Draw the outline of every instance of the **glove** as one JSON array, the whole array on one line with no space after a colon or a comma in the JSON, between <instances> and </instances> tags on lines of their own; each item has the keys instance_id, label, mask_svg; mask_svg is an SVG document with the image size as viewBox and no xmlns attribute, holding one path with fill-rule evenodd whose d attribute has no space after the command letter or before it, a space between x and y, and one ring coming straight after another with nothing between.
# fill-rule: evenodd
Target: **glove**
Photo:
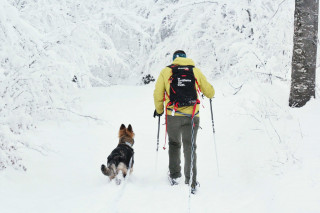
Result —
<instances>
[{"instance_id":1,"label":"glove","mask_svg":"<svg viewBox=\"0 0 320 213\"><path fill-rule=\"evenodd\" d=\"M156 116L160 116L159 117L163 115L163 113L160 114L159 115L155 109L153 116L155 119Z\"/></svg>"}]
</instances>

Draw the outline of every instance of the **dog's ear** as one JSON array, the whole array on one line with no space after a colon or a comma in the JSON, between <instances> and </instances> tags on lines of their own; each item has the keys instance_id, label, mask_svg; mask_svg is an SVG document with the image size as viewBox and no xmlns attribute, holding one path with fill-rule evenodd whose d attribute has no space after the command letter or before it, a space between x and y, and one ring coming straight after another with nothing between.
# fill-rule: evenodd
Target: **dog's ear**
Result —
<instances>
[{"instance_id":1,"label":"dog's ear","mask_svg":"<svg viewBox=\"0 0 320 213\"><path fill-rule=\"evenodd\" d=\"M121 130L125 129L127 127L123 124L121 124L120 129Z\"/></svg>"},{"instance_id":2,"label":"dog's ear","mask_svg":"<svg viewBox=\"0 0 320 213\"><path fill-rule=\"evenodd\" d=\"M134 133L131 125L130 123L127 129L127 134L132 138L133 138L135 134Z\"/></svg>"},{"instance_id":3,"label":"dog's ear","mask_svg":"<svg viewBox=\"0 0 320 213\"><path fill-rule=\"evenodd\" d=\"M129 132L133 132L131 124L130 123L127 129Z\"/></svg>"},{"instance_id":4,"label":"dog's ear","mask_svg":"<svg viewBox=\"0 0 320 213\"><path fill-rule=\"evenodd\" d=\"M123 123L120 127L119 134L119 138L123 136L123 134L124 136L126 132L126 128L124 124Z\"/></svg>"}]
</instances>

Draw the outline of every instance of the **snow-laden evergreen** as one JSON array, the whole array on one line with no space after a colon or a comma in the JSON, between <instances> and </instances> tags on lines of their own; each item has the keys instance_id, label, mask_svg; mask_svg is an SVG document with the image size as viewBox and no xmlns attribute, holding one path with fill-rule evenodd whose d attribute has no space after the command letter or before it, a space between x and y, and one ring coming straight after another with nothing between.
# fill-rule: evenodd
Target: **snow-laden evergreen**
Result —
<instances>
[{"instance_id":1,"label":"snow-laden evergreen","mask_svg":"<svg viewBox=\"0 0 320 213\"><path fill-rule=\"evenodd\" d=\"M320 118L318 100L313 100L301 109L288 108L292 47L294 1L256 1L150 0L136 1L120 0L116 1L102 0L73 1L65 0L0 0L0 212L186 212L188 208L187 187L183 184L176 187L169 187L166 178L168 158L166 151L159 150L156 166L156 141L157 121L151 117L154 109L152 95L154 84L143 86L143 78L149 75L156 79L161 69L172 62L172 53L178 49L183 49L203 72L216 89L216 98L212 101L216 128L216 138L221 177L217 177L208 100L204 100L205 109L201 109L201 128L198 139L199 177L201 187L197 196L191 199L191 212L319 212L320 182L319 135L317 131ZM135 170L125 187L118 187L108 182L98 169L117 143L117 131L121 124L132 124L137 136ZM164 139L164 126L161 126L161 144ZM167 204L176 200L175 206ZM318 86L315 95L320 93Z\"/></svg>"}]
</instances>

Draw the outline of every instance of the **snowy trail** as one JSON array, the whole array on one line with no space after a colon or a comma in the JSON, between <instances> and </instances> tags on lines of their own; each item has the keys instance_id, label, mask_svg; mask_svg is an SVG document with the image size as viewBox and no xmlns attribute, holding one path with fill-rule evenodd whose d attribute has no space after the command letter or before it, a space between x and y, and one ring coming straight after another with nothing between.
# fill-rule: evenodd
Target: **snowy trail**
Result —
<instances>
[{"instance_id":1,"label":"snowy trail","mask_svg":"<svg viewBox=\"0 0 320 213\"><path fill-rule=\"evenodd\" d=\"M168 155L162 148L164 141L164 125L160 128L160 140L157 166L155 166L156 154L156 142L158 120L152 117L154 108L152 96L154 84L146 86L114 86L106 88L93 88L82 92L81 114L95 117L104 121L97 121L79 116L71 115L66 122L43 122L33 134L26 135L26 140L47 148L42 154L36 151L27 151L22 155L29 171L21 173L8 169L0 178L0 188L1 212L104 212L188 212L188 188L183 178L178 186L169 186L167 179ZM213 108L216 131L217 148L220 166L220 177L218 177L215 159L209 100L204 101L205 108L201 110L200 130L198 136L198 176L201 186L197 195L191 197L191 212L257 212L261 213L278 212L316 212L320 210L317 204L320 200L319 177L312 170L320 167L317 163L309 166L309 170L300 170L293 165L274 167L277 160L281 163L276 132L268 129L272 125L265 123L267 119L253 117L254 112L241 112L242 108L247 106L240 106L243 96L233 97L218 93L213 103ZM100 171L100 165L106 162L108 155L117 144L117 136L119 128L122 123L126 125L131 124L135 133L135 161L134 170L126 184L119 187L114 182L110 183ZM285 132L278 128L280 136L285 140ZM305 132L305 139L316 133ZM316 118L308 117L306 121L300 120L302 124ZM316 141L319 137L310 138L309 142ZM306 192L309 196L301 201L301 196L306 196ZM311 160L318 159L315 155ZM164 124L164 117L160 124ZM304 211L307 206L309 211Z\"/></svg>"}]
</instances>

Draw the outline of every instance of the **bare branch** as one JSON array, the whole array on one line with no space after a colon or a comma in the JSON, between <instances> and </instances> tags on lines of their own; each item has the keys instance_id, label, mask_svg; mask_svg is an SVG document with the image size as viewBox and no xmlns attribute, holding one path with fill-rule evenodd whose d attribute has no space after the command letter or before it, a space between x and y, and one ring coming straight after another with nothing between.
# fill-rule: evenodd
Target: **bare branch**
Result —
<instances>
[{"instance_id":1,"label":"bare branch","mask_svg":"<svg viewBox=\"0 0 320 213\"><path fill-rule=\"evenodd\" d=\"M280 8L280 6L287 0L283 0L278 6L278 7L276 11L270 19L269 21L270 23L271 19L273 19L278 12Z\"/></svg>"},{"instance_id":2,"label":"bare branch","mask_svg":"<svg viewBox=\"0 0 320 213\"><path fill-rule=\"evenodd\" d=\"M252 114L248 114L238 113L233 113L231 114L239 115L250 116L254 118L254 119L260 123L262 122Z\"/></svg>"},{"instance_id":3,"label":"bare branch","mask_svg":"<svg viewBox=\"0 0 320 213\"><path fill-rule=\"evenodd\" d=\"M268 119L273 129L278 137L279 143L283 143L282 142L281 138L278 132L275 127L274 127L272 122L270 118Z\"/></svg>"},{"instance_id":4,"label":"bare branch","mask_svg":"<svg viewBox=\"0 0 320 213\"><path fill-rule=\"evenodd\" d=\"M108 121L94 117L93 117L89 115L83 115L73 111L67 109L61 108L54 108L58 110L66 111L79 116L82 117L88 118L96 121L100 121L105 122L111 125ZM51 109L53 108L48 108Z\"/></svg>"},{"instance_id":5,"label":"bare branch","mask_svg":"<svg viewBox=\"0 0 320 213\"><path fill-rule=\"evenodd\" d=\"M236 95L241 89L243 85L243 84L239 87L234 87L229 81L229 85L235 89L236 90L238 90L232 95Z\"/></svg>"}]
</instances>

